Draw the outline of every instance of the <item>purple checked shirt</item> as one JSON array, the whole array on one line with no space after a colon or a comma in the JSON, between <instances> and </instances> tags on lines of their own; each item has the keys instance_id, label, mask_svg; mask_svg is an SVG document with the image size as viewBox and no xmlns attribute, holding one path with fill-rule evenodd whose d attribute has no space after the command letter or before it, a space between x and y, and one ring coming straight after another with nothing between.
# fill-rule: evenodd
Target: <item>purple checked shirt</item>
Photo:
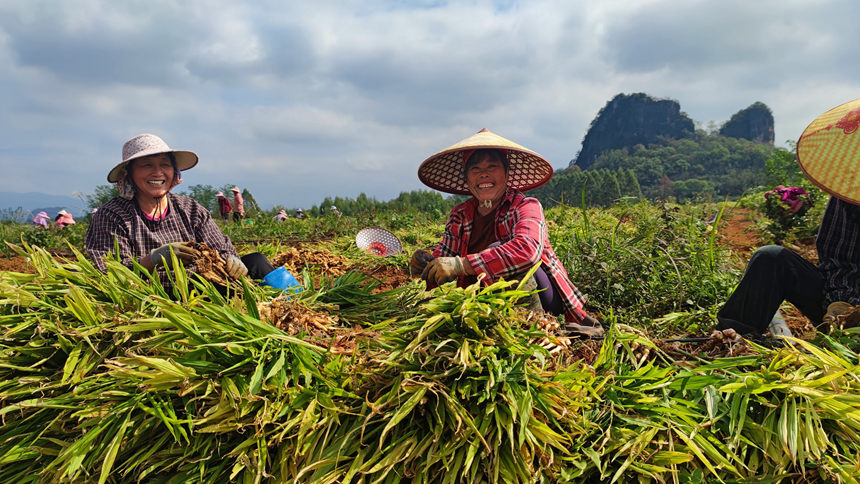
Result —
<instances>
[{"instance_id":1,"label":"purple checked shirt","mask_svg":"<svg viewBox=\"0 0 860 484\"><path fill-rule=\"evenodd\" d=\"M107 270L103 258L114 251L114 238L118 243L121 263L131 268L133 260L149 254L151 250L167 243L187 241L203 242L218 251L223 258L237 253L230 239L222 233L212 219L208 210L190 197L168 193L169 210L165 218L155 221L146 218L134 199L128 200L118 197L112 199L99 208L94 214L86 235L86 250L94 265L102 271ZM163 284L167 284L168 280L163 269L159 268L158 273ZM185 267L193 272L197 268L192 264Z\"/></svg>"}]
</instances>

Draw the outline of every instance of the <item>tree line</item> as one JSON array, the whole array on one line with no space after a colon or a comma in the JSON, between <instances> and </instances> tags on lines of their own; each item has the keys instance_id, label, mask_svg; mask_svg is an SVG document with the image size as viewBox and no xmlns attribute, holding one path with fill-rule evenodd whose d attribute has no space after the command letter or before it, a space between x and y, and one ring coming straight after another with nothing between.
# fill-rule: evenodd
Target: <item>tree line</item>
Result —
<instances>
[{"instance_id":1,"label":"tree line","mask_svg":"<svg viewBox=\"0 0 860 484\"><path fill-rule=\"evenodd\" d=\"M592 207L607 207L624 198L673 199L679 202L709 200L740 196L749 188L784 182L769 175L775 172L798 172L793 152L756 142L712 134L699 130L694 138L677 140L667 139L658 144L610 150L601 153L588 170L582 170L575 165L556 171L549 183L528 192L548 208L561 204ZM456 205L466 200L466 196L446 195L430 190L415 190L401 193L397 198L381 201L362 193L355 197L328 196L304 212L310 216L326 216L334 205L344 215L393 211L405 212L416 211L438 215L447 214ZM212 212L217 213L216 192L220 190L229 196L233 184L217 188L210 185L191 185L179 193L190 196ZM284 208L290 214L298 207L276 206L268 210L261 210L248 188L242 191L247 217L269 216ZM117 194L114 185L99 185L94 194L86 196L90 208L96 208Z\"/></svg>"}]
</instances>

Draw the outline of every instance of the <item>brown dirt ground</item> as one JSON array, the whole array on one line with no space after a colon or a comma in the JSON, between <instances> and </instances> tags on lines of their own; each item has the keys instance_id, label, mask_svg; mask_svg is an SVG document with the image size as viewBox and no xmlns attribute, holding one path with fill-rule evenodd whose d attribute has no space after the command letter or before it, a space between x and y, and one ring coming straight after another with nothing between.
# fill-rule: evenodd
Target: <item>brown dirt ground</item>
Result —
<instances>
[{"instance_id":1,"label":"brown dirt ground","mask_svg":"<svg viewBox=\"0 0 860 484\"><path fill-rule=\"evenodd\" d=\"M0 257L0 271L27 273L35 273L35 269L30 264L27 258L17 255L10 257Z\"/></svg>"}]
</instances>

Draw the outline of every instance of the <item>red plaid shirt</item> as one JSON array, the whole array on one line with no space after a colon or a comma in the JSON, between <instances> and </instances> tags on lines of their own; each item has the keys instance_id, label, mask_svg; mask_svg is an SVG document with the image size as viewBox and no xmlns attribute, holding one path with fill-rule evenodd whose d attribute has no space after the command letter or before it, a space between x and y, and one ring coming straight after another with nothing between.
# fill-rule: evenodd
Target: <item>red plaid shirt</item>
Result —
<instances>
[{"instance_id":1,"label":"red plaid shirt","mask_svg":"<svg viewBox=\"0 0 860 484\"><path fill-rule=\"evenodd\" d=\"M474 254L467 254L475 213L479 202L474 197L453 208L442 239L432 254L437 257L465 256L477 274L487 274L483 284L488 285L503 277L508 280L519 278L539 261L549 277L564 304L566 321L581 322L586 315L583 306L586 299L570 281L565 269L551 247L541 204L537 199L525 196L522 192L508 189L500 204L495 216L495 236L502 245ZM460 276L458 284L463 285L466 277Z\"/></svg>"},{"instance_id":2,"label":"red plaid shirt","mask_svg":"<svg viewBox=\"0 0 860 484\"><path fill-rule=\"evenodd\" d=\"M86 246L87 252L94 265L102 271L107 270L103 258L114 251L114 238L117 239L122 264L131 267L132 261L148 254L153 249L167 243L187 241L204 242L210 247L218 251L223 258L237 253L231 241L215 224L208 210L190 197L168 193L169 210L165 218L157 221L147 219L139 208L136 201L116 197L104 204L94 213L86 235ZM158 273L163 284L167 285L169 281L164 270L159 268ZM190 264L185 267L192 271L196 270L195 264Z\"/></svg>"}]
</instances>

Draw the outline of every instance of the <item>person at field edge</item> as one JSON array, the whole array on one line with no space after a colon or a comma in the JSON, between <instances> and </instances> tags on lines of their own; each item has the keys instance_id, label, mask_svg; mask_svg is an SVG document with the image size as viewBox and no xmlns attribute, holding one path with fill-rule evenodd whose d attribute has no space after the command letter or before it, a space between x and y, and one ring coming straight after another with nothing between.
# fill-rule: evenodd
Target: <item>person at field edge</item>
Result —
<instances>
[{"instance_id":1,"label":"person at field edge","mask_svg":"<svg viewBox=\"0 0 860 484\"><path fill-rule=\"evenodd\" d=\"M108 182L116 184L119 195L104 204L94 213L86 235L86 249L95 266L102 271L106 270L105 258L111 256L117 243L121 264L131 267L134 259L147 270L155 270L165 286L169 285L166 269L171 263L171 250L190 272L196 270L195 260L200 253L191 243L203 243L217 251L226 262L226 270L231 278L238 279L247 276L260 280L275 269L262 253L254 253L239 257L231 241L215 224L208 210L190 197L171 193L172 189L182 182L182 172L192 168L198 163L198 156L191 151L172 150L158 135L142 134L132 138L123 145L121 162L111 169L107 177Z\"/></svg>"},{"instance_id":2,"label":"person at field edge","mask_svg":"<svg viewBox=\"0 0 860 484\"><path fill-rule=\"evenodd\" d=\"M220 216L223 221L228 221L232 210L231 204L229 200L221 190L216 193L217 202L218 200L219 212Z\"/></svg>"},{"instance_id":3,"label":"person at field edge","mask_svg":"<svg viewBox=\"0 0 860 484\"><path fill-rule=\"evenodd\" d=\"M565 269L550 245L545 218L539 200L525 196L523 192L541 186L551 178L553 170L549 162L536 153L485 129L427 159L419 166L418 178L429 187L446 193L472 195L470 199L452 209L443 237L431 254L423 250L416 251L409 262L412 274L419 274L432 287L454 279L461 288L475 283L479 274L484 274L483 284L489 285L503 277L507 280L522 278L535 264L540 265L525 288L540 290L529 307L556 315L564 315L568 333L575 336L600 337L604 333L601 324L583 309L585 298L571 282Z\"/></svg>"},{"instance_id":4,"label":"person at field edge","mask_svg":"<svg viewBox=\"0 0 860 484\"><path fill-rule=\"evenodd\" d=\"M65 209L61 209L55 218L55 223L58 227L62 228L67 226L76 224L76 223L71 213L67 212Z\"/></svg>"},{"instance_id":5,"label":"person at field edge","mask_svg":"<svg viewBox=\"0 0 860 484\"><path fill-rule=\"evenodd\" d=\"M831 195L821 220L816 238L817 266L787 248L775 245L763 247L753 254L737 287L717 314L718 329L733 329L740 333L761 334L768 330L772 335L792 336L779 311L782 301L789 301L821 331L829 331L831 321L839 314L860 304L860 186L845 174L856 172L860 139L856 133L860 117L860 98L831 109L820 115L803 131L796 144L796 159L805 176L817 186Z\"/></svg>"},{"instance_id":6,"label":"person at field edge","mask_svg":"<svg viewBox=\"0 0 860 484\"><path fill-rule=\"evenodd\" d=\"M298 208L295 210L294 217L294 218L299 219L305 219L306 217L306 215L304 213L302 208Z\"/></svg>"},{"instance_id":7,"label":"person at field edge","mask_svg":"<svg viewBox=\"0 0 860 484\"><path fill-rule=\"evenodd\" d=\"M45 211L41 211L32 219L32 223L37 226L39 226L46 229L49 228L49 223L50 219L48 215Z\"/></svg>"},{"instance_id":8,"label":"person at field edge","mask_svg":"<svg viewBox=\"0 0 860 484\"><path fill-rule=\"evenodd\" d=\"M739 333L760 335L768 331L775 335L792 336L779 310L784 300L790 302L821 330L823 319L831 303L842 302L853 306L860 304L860 206L832 197L824 211L817 235L816 242L819 264L815 265L790 249L777 245L768 245L757 250L750 259L740 283L717 314L718 329L733 329Z\"/></svg>"},{"instance_id":9,"label":"person at field edge","mask_svg":"<svg viewBox=\"0 0 860 484\"><path fill-rule=\"evenodd\" d=\"M341 218L342 216L342 212L334 205L333 204L330 208L330 213L332 214L337 218Z\"/></svg>"},{"instance_id":10,"label":"person at field edge","mask_svg":"<svg viewBox=\"0 0 860 484\"><path fill-rule=\"evenodd\" d=\"M234 186L231 190L233 194L233 217L234 221L241 222L244 217L245 213L244 208L244 201L239 189L238 186Z\"/></svg>"},{"instance_id":11,"label":"person at field edge","mask_svg":"<svg viewBox=\"0 0 860 484\"><path fill-rule=\"evenodd\" d=\"M288 217L287 212L283 209L281 209L278 214L276 214L273 218L274 221L281 222L285 221Z\"/></svg>"}]
</instances>

